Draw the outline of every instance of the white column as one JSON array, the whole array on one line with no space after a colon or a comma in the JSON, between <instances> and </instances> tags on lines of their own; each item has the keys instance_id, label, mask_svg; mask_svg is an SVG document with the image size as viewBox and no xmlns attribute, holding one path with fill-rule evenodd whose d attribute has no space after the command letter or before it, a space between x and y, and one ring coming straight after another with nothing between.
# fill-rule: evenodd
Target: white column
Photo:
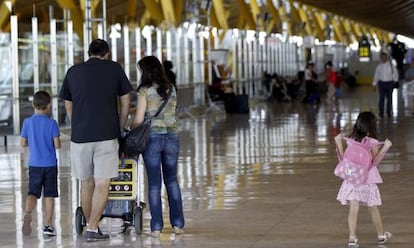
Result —
<instances>
[{"instance_id":1,"label":"white column","mask_svg":"<svg viewBox=\"0 0 414 248\"><path fill-rule=\"evenodd\" d=\"M56 26L56 19L51 19L50 22L50 42L51 64L51 83L52 105L52 115L57 121L58 119L58 101L57 96L58 92L57 77L57 44L56 39L57 41Z\"/></svg>"},{"instance_id":2,"label":"white column","mask_svg":"<svg viewBox=\"0 0 414 248\"><path fill-rule=\"evenodd\" d=\"M184 75L184 79L183 83L186 84L188 84L190 80L189 75L189 42L187 32L189 31L185 29L183 29L183 35L182 37L183 41L184 63L184 69L183 67Z\"/></svg>"},{"instance_id":3,"label":"white column","mask_svg":"<svg viewBox=\"0 0 414 248\"><path fill-rule=\"evenodd\" d=\"M39 89L39 60L38 41L38 22L37 17L32 17L32 35L33 63L33 82L34 92L37 92Z\"/></svg>"},{"instance_id":4,"label":"white column","mask_svg":"<svg viewBox=\"0 0 414 248\"><path fill-rule=\"evenodd\" d=\"M136 27L135 30L135 38L136 44L135 42L136 58L136 64L141 58L141 29L138 27ZM140 77L141 77L140 73L140 69L139 71L136 65L135 67L137 71L136 76L137 76L136 81L138 85L139 83Z\"/></svg>"},{"instance_id":5,"label":"white column","mask_svg":"<svg viewBox=\"0 0 414 248\"><path fill-rule=\"evenodd\" d=\"M175 48L174 46L175 54L175 63L177 79L177 85L182 84L183 84L184 78L184 74L182 68L182 52L181 41L182 37L183 29L181 26L176 33L175 36Z\"/></svg>"},{"instance_id":6,"label":"white column","mask_svg":"<svg viewBox=\"0 0 414 248\"><path fill-rule=\"evenodd\" d=\"M248 76L249 74L248 82L248 86L247 84L248 90L246 89L248 94L251 95L253 94L253 86L252 88L253 82L253 74L254 58L253 49L254 45L254 41L250 41L249 43L248 41Z\"/></svg>"},{"instance_id":7,"label":"white column","mask_svg":"<svg viewBox=\"0 0 414 248\"><path fill-rule=\"evenodd\" d=\"M111 43L111 57L113 61L117 61L117 30L116 25L118 24L114 24L112 25L111 26L111 31L110 35Z\"/></svg>"},{"instance_id":8,"label":"white column","mask_svg":"<svg viewBox=\"0 0 414 248\"><path fill-rule=\"evenodd\" d=\"M123 31L124 49L124 70L126 75L129 80L130 78L130 51L129 32L129 28L127 23L125 23L123 27Z\"/></svg>"},{"instance_id":9,"label":"white column","mask_svg":"<svg viewBox=\"0 0 414 248\"><path fill-rule=\"evenodd\" d=\"M146 48L145 55L150 56L148 55L152 55L152 35L147 35L149 36L144 38L146 38Z\"/></svg>"},{"instance_id":10,"label":"white column","mask_svg":"<svg viewBox=\"0 0 414 248\"><path fill-rule=\"evenodd\" d=\"M239 94L241 93L241 89L243 82L243 72L244 58L243 53L244 55L243 48L243 39L240 33L237 39L237 60L236 60L238 64L237 77L237 81L236 93Z\"/></svg>"},{"instance_id":11,"label":"white column","mask_svg":"<svg viewBox=\"0 0 414 248\"><path fill-rule=\"evenodd\" d=\"M162 62L162 32L160 28L156 28L156 36L157 40L156 43L157 41L156 55L158 59Z\"/></svg>"},{"instance_id":12,"label":"white column","mask_svg":"<svg viewBox=\"0 0 414 248\"><path fill-rule=\"evenodd\" d=\"M237 87L236 83L238 78L237 77L237 45L238 39L237 41L238 35L235 39L233 36L232 43L232 63L231 78L233 82L232 81L233 92L237 92Z\"/></svg>"},{"instance_id":13,"label":"white column","mask_svg":"<svg viewBox=\"0 0 414 248\"><path fill-rule=\"evenodd\" d=\"M197 33L195 33L194 36L191 41L192 47L192 68L193 66L192 75L192 80L190 77L189 83L193 84L199 82L199 62L198 64L199 58L199 52L200 52L198 48L198 40L199 38ZM188 41L190 42L190 38Z\"/></svg>"},{"instance_id":14,"label":"white column","mask_svg":"<svg viewBox=\"0 0 414 248\"><path fill-rule=\"evenodd\" d=\"M248 92L248 85L250 73L249 66L249 43L245 36L243 43L244 42L243 62L244 63L243 82L240 89L241 90L240 92L241 94L244 87L247 94Z\"/></svg>"},{"instance_id":15,"label":"white column","mask_svg":"<svg viewBox=\"0 0 414 248\"><path fill-rule=\"evenodd\" d=\"M19 67L18 56L18 24L16 15L10 16L11 36L11 46L12 68L12 82L13 88L12 86L13 106L13 130L14 134L18 134L20 131L20 117L19 94L19 76L18 72L19 70L18 65Z\"/></svg>"},{"instance_id":16,"label":"white column","mask_svg":"<svg viewBox=\"0 0 414 248\"><path fill-rule=\"evenodd\" d=\"M204 87L206 82L205 73L205 58L204 53L205 49L204 44L204 38L201 34L199 37L200 61L200 74L199 79L200 77L200 82L204 84L203 85L199 87L200 91L199 97L200 105L204 105L205 103L205 87Z\"/></svg>"},{"instance_id":17,"label":"white column","mask_svg":"<svg viewBox=\"0 0 414 248\"><path fill-rule=\"evenodd\" d=\"M165 49L166 53L166 59L170 61L172 61L172 37L171 30L167 30L166 33L166 45Z\"/></svg>"},{"instance_id":18,"label":"white column","mask_svg":"<svg viewBox=\"0 0 414 248\"><path fill-rule=\"evenodd\" d=\"M67 23L67 33L68 41L67 39L68 49L67 54L68 60L67 62L68 68L74 65L74 46L73 39L74 41L73 30L73 24L72 20L68 20Z\"/></svg>"}]
</instances>

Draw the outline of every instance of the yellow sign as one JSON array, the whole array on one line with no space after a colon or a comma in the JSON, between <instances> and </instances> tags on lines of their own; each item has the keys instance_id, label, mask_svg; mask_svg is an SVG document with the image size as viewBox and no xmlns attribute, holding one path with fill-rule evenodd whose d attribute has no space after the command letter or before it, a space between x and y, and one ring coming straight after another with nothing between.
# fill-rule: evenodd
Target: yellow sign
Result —
<instances>
[{"instance_id":1,"label":"yellow sign","mask_svg":"<svg viewBox=\"0 0 414 248\"><path fill-rule=\"evenodd\" d=\"M136 199L136 181L135 177L137 176L136 174L137 162L132 159L124 159L119 161L119 177L111 179L109 191L109 199L112 200L121 200L121 199L125 200Z\"/></svg>"}]
</instances>

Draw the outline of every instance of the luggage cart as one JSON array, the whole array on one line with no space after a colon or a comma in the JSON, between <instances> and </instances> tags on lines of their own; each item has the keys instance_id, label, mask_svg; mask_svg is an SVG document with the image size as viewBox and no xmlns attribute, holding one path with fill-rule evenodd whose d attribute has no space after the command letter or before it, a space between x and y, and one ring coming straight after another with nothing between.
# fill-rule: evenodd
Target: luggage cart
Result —
<instances>
[{"instance_id":1,"label":"luggage cart","mask_svg":"<svg viewBox=\"0 0 414 248\"><path fill-rule=\"evenodd\" d=\"M139 193L140 191L138 177L138 165L137 160L129 158L125 159L120 159L119 164L119 177L111 179L109 193L109 198L101 218L107 217L112 218L120 218L124 221L122 233L125 233L129 226L134 226L136 234L141 234L143 226L143 208L145 208L145 203L139 200ZM75 222L77 234L81 235L86 224L86 220L81 207L77 207L75 215Z\"/></svg>"}]
</instances>

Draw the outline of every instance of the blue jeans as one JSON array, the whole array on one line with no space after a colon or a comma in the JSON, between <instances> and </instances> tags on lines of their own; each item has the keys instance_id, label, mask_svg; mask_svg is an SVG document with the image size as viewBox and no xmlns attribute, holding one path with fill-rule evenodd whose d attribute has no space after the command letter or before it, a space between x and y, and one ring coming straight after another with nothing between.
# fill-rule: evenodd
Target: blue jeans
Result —
<instances>
[{"instance_id":1,"label":"blue jeans","mask_svg":"<svg viewBox=\"0 0 414 248\"><path fill-rule=\"evenodd\" d=\"M170 222L173 227L176 226L180 228L184 228L184 222L183 207L181 193L177 178L177 165L179 149L179 141L177 133L169 133L163 134L151 133L150 141L143 155L146 170L148 179L148 197L151 216L151 224L150 222L151 231L161 231L164 225L163 221L161 193L162 178L166 187L167 195L168 195Z\"/></svg>"}]
</instances>

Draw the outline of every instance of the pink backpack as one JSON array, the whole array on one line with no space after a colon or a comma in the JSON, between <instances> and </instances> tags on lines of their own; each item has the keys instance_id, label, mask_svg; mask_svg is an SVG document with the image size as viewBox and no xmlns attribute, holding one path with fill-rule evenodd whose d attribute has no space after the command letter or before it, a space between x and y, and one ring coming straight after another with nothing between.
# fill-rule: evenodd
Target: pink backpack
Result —
<instances>
[{"instance_id":1,"label":"pink backpack","mask_svg":"<svg viewBox=\"0 0 414 248\"><path fill-rule=\"evenodd\" d=\"M371 167L372 163L372 154L368 146L364 144L363 139L360 143L350 138L343 137L347 142L347 147L342 158L337 165L334 171L335 175L345 180L357 185L364 184L368 176L368 173Z\"/></svg>"}]
</instances>

